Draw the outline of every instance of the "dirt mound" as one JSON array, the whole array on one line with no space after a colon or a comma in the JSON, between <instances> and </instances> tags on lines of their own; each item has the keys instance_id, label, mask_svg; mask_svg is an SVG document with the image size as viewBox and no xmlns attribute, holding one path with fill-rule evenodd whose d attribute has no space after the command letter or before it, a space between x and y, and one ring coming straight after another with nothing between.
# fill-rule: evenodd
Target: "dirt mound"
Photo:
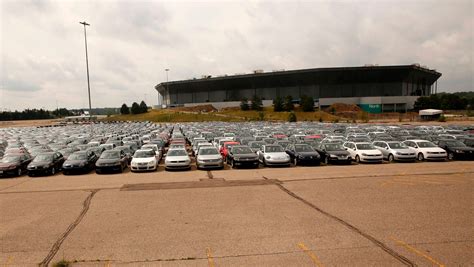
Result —
<instances>
[{"instance_id":1,"label":"dirt mound","mask_svg":"<svg viewBox=\"0 0 474 267\"><path fill-rule=\"evenodd\" d=\"M333 113L342 113L353 112L357 112L361 111L361 108L356 105L351 104L337 103L332 104L332 105L325 109L326 112Z\"/></svg>"},{"instance_id":2,"label":"dirt mound","mask_svg":"<svg viewBox=\"0 0 474 267\"><path fill-rule=\"evenodd\" d=\"M201 105L190 107L184 107L174 108L174 110L178 111L195 112L216 112L217 110L213 105L209 104L207 105Z\"/></svg>"}]
</instances>

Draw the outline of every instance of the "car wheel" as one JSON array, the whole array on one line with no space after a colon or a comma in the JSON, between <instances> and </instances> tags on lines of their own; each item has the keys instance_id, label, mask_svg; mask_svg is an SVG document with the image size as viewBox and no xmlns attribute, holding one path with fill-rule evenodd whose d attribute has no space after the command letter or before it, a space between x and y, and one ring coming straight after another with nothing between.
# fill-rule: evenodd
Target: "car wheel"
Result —
<instances>
[{"instance_id":1,"label":"car wheel","mask_svg":"<svg viewBox=\"0 0 474 267\"><path fill-rule=\"evenodd\" d=\"M453 160L454 158L454 153L450 152L449 154L448 152L448 158L449 160Z\"/></svg>"},{"instance_id":2,"label":"car wheel","mask_svg":"<svg viewBox=\"0 0 474 267\"><path fill-rule=\"evenodd\" d=\"M53 166L51 170L51 175L54 175L56 172L55 168Z\"/></svg>"},{"instance_id":3,"label":"car wheel","mask_svg":"<svg viewBox=\"0 0 474 267\"><path fill-rule=\"evenodd\" d=\"M22 171L21 167L20 167L17 172L17 176L21 176L22 175Z\"/></svg>"},{"instance_id":4,"label":"car wheel","mask_svg":"<svg viewBox=\"0 0 474 267\"><path fill-rule=\"evenodd\" d=\"M388 155L388 160L389 162L393 162L394 160L394 156L391 154Z\"/></svg>"},{"instance_id":5,"label":"car wheel","mask_svg":"<svg viewBox=\"0 0 474 267\"><path fill-rule=\"evenodd\" d=\"M356 163L360 163L360 159L359 155L356 155L355 160Z\"/></svg>"},{"instance_id":6,"label":"car wheel","mask_svg":"<svg viewBox=\"0 0 474 267\"><path fill-rule=\"evenodd\" d=\"M417 159L419 160L417 161L423 161L424 159L423 153L420 152L418 155Z\"/></svg>"}]
</instances>

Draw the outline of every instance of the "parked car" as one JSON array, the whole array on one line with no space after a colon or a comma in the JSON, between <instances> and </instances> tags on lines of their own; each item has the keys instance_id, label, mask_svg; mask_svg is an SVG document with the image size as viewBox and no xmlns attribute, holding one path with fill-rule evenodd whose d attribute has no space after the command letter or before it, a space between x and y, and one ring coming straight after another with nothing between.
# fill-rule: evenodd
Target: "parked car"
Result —
<instances>
[{"instance_id":1,"label":"parked car","mask_svg":"<svg viewBox=\"0 0 474 267\"><path fill-rule=\"evenodd\" d=\"M315 150L320 154L322 161L323 161L327 164L331 163L332 164L338 163L347 164L351 164L352 159L350 154L341 144L337 143L324 143L326 144L322 144Z\"/></svg>"},{"instance_id":2,"label":"parked car","mask_svg":"<svg viewBox=\"0 0 474 267\"><path fill-rule=\"evenodd\" d=\"M414 151L402 143L397 141L374 141L372 144L382 153L384 158L390 162L397 161L415 161L417 157Z\"/></svg>"},{"instance_id":3,"label":"parked car","mask_svg":"<svg viewBox=\"0 0 474 267\"><path fill-rule=\"evenodd\" d=\"M222 157L218 150L213 146L201 146L197 152L196 160L196 164L198 169L217 168L223 168L224 166Z\"/></svg>"},{"instance_id":4,"label":"parked car","mask_svg":"<svg viewBox=\"0 0 474 267\"><path fill-rule=\"evenodd\" d=\"M27 168L28 164L32 161L32 158L27 154L7 154L9 155L4 155L0 162L0 177L13 176L21 176L22 174L27 172Z\"/></svg>"},{"instance_id":5,"label":"parked car","mask_svg":"<svg viewBox=\"0 0 474 267\"><path fill-rule=\"evenodd\" d=\"M258 168L259 163L258 156L249 148L251 147L239 145L236 145L231 147L227 155L227 163L233 168L248 166L249 167Z\"/></svg>"},{"instance_id":6,"label":"parked car","mask_svg":"<svg viewBox=\"0 0 474 267\"><path fill-rule=\"evenodd\" d=\"M102 153L102 154L98 160L97 160L95 165L96 169L96 173L100 174L104 172L118 172L120 173L128 167L128 159L124 151L118 150L107 150Z\"/></svg>"},{"instance_id":7,"label":"parked car","mask_svg":"<svg viewBox=\"0 0 474 267\"><path fill-rule=\"evenodd\" d=\"M257 154L259 158L259 162L265 166L290 166L290 161L291 159L289 155L285 152L284 148L279 145L267 144L269 145L263 145L261 150L258 151Z\"/></svg>"},{"instance_id":8,"label":"parked car","mask_svg":"<svg viewBox=\"0 0 474 267\"><path fill-rule=\"evenodd\" d=\"M187 151L184 149L169 149L167 153L165 159L165 168L166 170L175 169L191 169L191 160L189 156Z\"/></svg>"},{"instance_id":9,"label":"parked car","mask_svg":"<svg viewBox=\"0 0 474 267\"><path fill-rule=\"evenodd\" d=\"M151 149L141 149L139 150L138 150L134 153L133 158L131 162L131 170L132 172L141 171L156 171L157 169L158 164L159 160L157 155L155 151Z\"/></svg>"},{"instance_id":10,"label":"parked car","mask_svg":"<svg viewBox=\"0 0 474 267\"><path fill-rule=\"evenodd\" d=\"M54 175L57 171L61 170L62 165L65 160L61 153L57 152L46 152L37 155L27 167L28 172L28 176L33 177L31 176L44 175Z\"/></svg>"},{"instance_id":11,"label":"parked car","mask_svg":"<svg viewBox=\"0 0 474 267\"><path fill-rule=\"evenodd\" d=\"M464 160L474 160L474 149L473 147L469 147L465 144L462 142L458 140L439 140L438 145L442 149L446 150L448 157L449 160L457 159Z\"/></svg>"},{"instance_id":12,"label":"parked car","mask_svg":"<svg viewBox=\"0 0 474 267\"><path fill-rule=\"evenodd\" d=\"M307 144L302 143L299 143L295 144L289 144L286 150L286 153L290 156L291 160L295 166L300 165L319 165L321 161L321 157L319 153L311 146Z\"/></svg>"},{"instance_id":13,"label":"parked car","mask_svg":"<svg viewBox=\"0 0 474 267\"><path fill-rule=\"evenodd\" d=\"M88 172L94 169L97 159L98 161L98 157L93 151L88 150L84 151L79 151L72 154L63 162L62 168L63 174L67 175L76 172L78 173L83 172Z\"/></svg>"},{"instance_id":14,"label":"parked car","mask_svg":"<svg viewBox=\"0 0 474 267\"><path fill-rule=\"evenodd\" d=\"M447 158L447 154L445 150L437 146L431 142L425 140L415 139L413 140L407 140L403 142L406 145L412 149L416 153L418 161L429 160L444 160Z\"/></svg>"},{"instance_id":15,"label":"parked car","mask_svg":"<svg viewBox=\"0 0 474 267\"><path fill-rule=\"evenodd\" d=\"M345 147L350 154L352 159L356 162L358 163L363 162L367 162L382 163L383 159L383 154L370 143L364 142L359 143L357 142L346 142L343 146Z\"/></svg>"},{"instance_id":16,"label":"parked car","mask_svg":"<svg viewBox=\"0 0 474 267\"><path fill-rule=\"evenodd\" d=\"M227 141L226 143L225 141L220 149L220 153L224 159L227 159L229 149L233 146L240 145L240 143L239 142L231 141Z\"/></svg>"}]
</instances>

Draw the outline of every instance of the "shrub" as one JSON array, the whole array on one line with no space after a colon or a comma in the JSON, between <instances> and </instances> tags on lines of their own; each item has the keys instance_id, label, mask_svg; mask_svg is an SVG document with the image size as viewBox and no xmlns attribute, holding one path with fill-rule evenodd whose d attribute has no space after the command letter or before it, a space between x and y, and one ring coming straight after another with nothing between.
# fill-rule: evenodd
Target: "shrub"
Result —
<instances>
[{"instance_id":1,"label":"shrub","mask_svg":"<svg viewBox=\"0 0 474 267\"><path fill-rule=\"evenodd\" d=\"M139 104L140 109L140 113L144 113L148 112L148 107L144 101L141 101L140 106Z\"/></svg>"},{"instance_id":2,"label":"shrub","mask_svg":"<svg viewBox=\"0 0 474 267\"><path fill-rule=\"evenodd\" d=\"M446 122L446 119L444 115L442 113L438 119L439 122Z\"/></svg>"},{"instance_id":3,"label":"shrub","mask_svg":"<svg viewBox=\"0 0 474 267\"><path fill-rule=\"evenodd\" d=\"M140 107L138 103L134 102L132 105L131 109L131 113L134 114L140 114L141 112L141 111Z\"/></svg>"},{"instance_id":4,"label":"shrub","mask_svg":"<svg viewBox=\"0 0 474 267\"><path fill-rule=\"evenodd\" d=\"M120 112L122 114L130 114L130 110L128 106L124 103L121 107Z\"/></svg>"},{"instance_id":5,"label":"shrub","mask_svg":"<svg viewBox=\"0 0 474 267\"><path fill-rule=\"evenodd\" d=\"M297 122L297 118L295 113L294 112L290 112L288 116L288 122Z\"/></svg>"},{"instance_id":6,"label":"shrub","mask_svg":"<svg viewBox=\"0 0 474 267\"><path fill-rule=\"evenodd\" d=\"M283 107L285 111L290 111L294 110L294 107L293 100L292 96L288 95L290 96L286 96L285 99Z\"/></svg>"},{"instance_id":7,"label":"shrub","mask_svg":"<svg viewBox=\"0 0 474 267\"><path fill-rule=\"evenodd\" d=\"M275 98L273 102L274 108L274 112L279 112L283 111L284 107L283 105L283 101L282 98L278 96L278 97Z\"/></svg>"},{"instance_id":8,"label":"shrub","mask_svg":"<svg viewBox=\"0 0 474 267\"><path fill-rule=\"evenodd\" d=\"M248 100L247 98L243 98L241 101L240 105L240 109L243 111L246 111L250 109L249 105L248 104Z\"/></svg>"},{"instance_id":9,"label":"shrub","mask_svg":"<svg viewBox=\"0 0 474 267\"><path fill-rule=\"evenodd\" d=\"M259 97L255 95L254 95L251 101L251 109L254 110L259 111L263 110L263 108L262 99Z\"/></svg>"},{"instance_id":10,"label":"shrub","mask_svg":"<svg viewBox=\"0 0 474 267\"><path fill-rule=\"evenodd\" d=\"M303 111L306 112L314 112L314 101L313 97L303 96L301 98L300 106L301 106Z\"/></svg>"}]
</instances>

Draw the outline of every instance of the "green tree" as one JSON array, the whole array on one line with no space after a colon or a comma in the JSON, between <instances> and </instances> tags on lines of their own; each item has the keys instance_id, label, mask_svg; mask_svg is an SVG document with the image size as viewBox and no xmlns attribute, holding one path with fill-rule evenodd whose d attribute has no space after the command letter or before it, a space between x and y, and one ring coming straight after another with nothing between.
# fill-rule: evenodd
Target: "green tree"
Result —
<instances>
[{"instance_id":1,"label":"green tree","mask_svg":"<svg viewBox=\"0 0 474 267\"><path fill-rule=\"evenodd\" d=\"M240 107L242 111L246 111L250 109L248 102L248 99L246 98L242 98L240 105Z\"/></svg>"},{"instance_id":2,"label":"green tree","mask_svg":"<svg viewBox=\"0 0 474 267\"><path fill-rule=\"evenodd\" d=\"M285 111L290 111L294 110L294 108L293 99L291 95L289 95L285 97L284 105L283 106Z\"/></svg>"},{"instance_id":3,"label":"green tree","mask_svg":"<svg viewBox=\"0 0 474 267\"><path fill-rule=\"evenodd\" d=\"M290 112L288 116L288 122L297 122L297 118L295 113L294 112Z\"/></svg>"},{"instance_id":4,"label":"green tree","mask_svg":"<svg viewBox=\"0 0 474 267\"><path fill-rule=\"evenodd\" d=\"M313 97L309 97L304 95L301 98L300 106L301 106L303 111L306 112L314 112L314 101Z\"/></svg>"},{"instance_id":5,"label":"green tree","mask_svg":"<svg viewBox=\"0 0 474 267\"><path fill-rule=\"evenodd\" d=\"M141 101L140 106L139 104L140 109L140 113L147 113L148 111L148 107L144 101Z\"/></svg>"},{"instance_id":6,"label":"green tree","mask_svg":"<svg viewBox=\"0 0 474 267\"><path fill-rule=\"evenodd\" d=\"M140 114L141 112L141 110L139 104L135 102L133 102L131 109L131 113L134 114Z\"/></svg>"},{"instance_id":7,"label":"green tree","mask_svg":"<svg viewBox=\"0 0 474 267\"><path fill-rule=\"evenodd\" d=\"M278 96L278 97L275 98L273 102L274 107L272 108L274 108L274 112L279 112L283 111L283 102L282 98Z\"/></svg>"},{"instance_id":8,"label":"green tree","mask_svg":"<svg viewBox=\"0 0 474 267\"><path fill-rule=\"evenodd\" d=\"M254 110L259 111L263 110L263 106L262 99L256 95L255 94L252 98L251 103L251 109Z\"/></svg>"},{"instance_id":9,"label":"green tree","mask_svg":"<svg viewBox=\"0 0 474 267\"><path fill-rule=\"evenodd\" d=\"M124 103L124 105L123 103L120 109L120 113L123 114L130 114L130 110L128 106Z\"/></svg>"}]
</instances>

